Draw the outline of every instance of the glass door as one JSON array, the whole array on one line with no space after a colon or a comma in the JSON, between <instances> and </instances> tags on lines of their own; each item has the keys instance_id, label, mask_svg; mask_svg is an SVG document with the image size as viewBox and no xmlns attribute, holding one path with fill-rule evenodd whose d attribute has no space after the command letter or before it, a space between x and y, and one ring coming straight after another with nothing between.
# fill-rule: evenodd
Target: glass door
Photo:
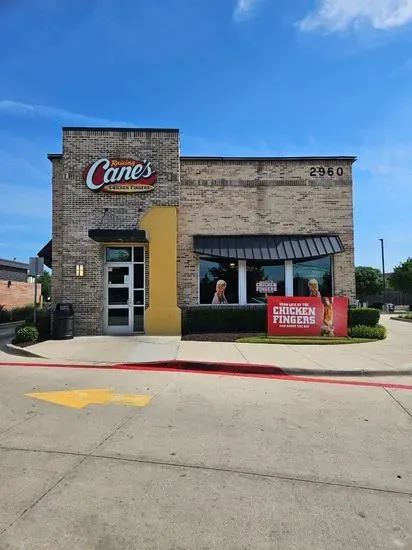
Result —
<instances>
[{"instance_id":1,"label":"glass door","mask_svg":"<svg viewBox=\"0 0 412 550\"><path fill-rule=\"evenodd\" d=\"M118 263L112 262L105 265L105 286L106 290L105 301L105 334L129 334L133 333L134 328L132 291L133 287L132 274L132 263Z\"/></svg>"}]
</instances>

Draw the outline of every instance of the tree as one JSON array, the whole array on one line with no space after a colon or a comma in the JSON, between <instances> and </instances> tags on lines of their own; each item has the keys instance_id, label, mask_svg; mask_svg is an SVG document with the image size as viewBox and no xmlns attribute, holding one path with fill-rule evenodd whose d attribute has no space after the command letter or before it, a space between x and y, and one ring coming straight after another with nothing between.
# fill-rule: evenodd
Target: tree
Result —
<instances>
[{"instance_id":1,"label":"tree","mask_svg":"<svg viewBox=\"0 0 412 550\"><path fill-rule=\"evenodd\" d=\"M41 292L44 300L46 301L50 298L51 292L51 276L49 272L45 271L44 271L43 275L39 276L38 281L41 285Z\"/></svg>"},{"instance_id":2,"label":"tree","mask_svg":"<svg viewBox=\"0 0 412 550\"><path fill-rule=\"evenodd\" d=\"M355 273L356 281L356 289L358 297L363 301L368 295L372 295L379 292L383 289L383 279L382 274L380 270L376 268L363 266L358 266L360 267L356 267Z\"/></svg>"},{"instance_id":3,"label":"tree","mask_svg":"<svg viewBox=\"0 0 412 550\"><path fill-rule=\"evenodd\" d=\"M410 256L406 261L402 263L395 268L391 277L391 284L396 290L404 292L412 295L412 259Z\"/></svg>"}]
</instances>

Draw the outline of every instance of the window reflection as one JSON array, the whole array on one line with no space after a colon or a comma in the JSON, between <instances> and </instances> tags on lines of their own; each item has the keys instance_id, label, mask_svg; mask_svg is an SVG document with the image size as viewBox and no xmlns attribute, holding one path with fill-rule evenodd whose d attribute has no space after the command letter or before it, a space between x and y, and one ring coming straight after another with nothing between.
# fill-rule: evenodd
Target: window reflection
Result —
<instances>
[{"instance_id":1,"label":"window reflection","mask_svg":"<svg viewBox=\"0 0 412 550\"><path fill-rule=\"evenodd\" d=\"M144 265L142 264L134 264L134 287L135 289L139 289L144 288Z\"/></svg>"},{"instance_id":2,"label":"window reflection","mask_svg":"<svg viewBox=\"0 0 412 550\"><path fill-rule=\"evenodd\" d=\"M144 330L144 307L134 307L134 315L133 319L134 327L134 332L143 332Z\"/></svg>"},{"instance_id":3,"label":"window reflection","mask_svg":"<svg viewBox=\"0 0 412 550\"><path fill-rule=\"evenodd\" d=\"M111 284L125 284L125 285L129 283L128 279L129 277L129 266L123 267L113 267L109 268L108 275L108 283Z\"/></svg>"},{"instance_id":4,"label":"window reflection","mask_svg":"<svg viewBox=\"0 0 412 550\"><path fill-rule=\"evenodd\" d=\"M125 326L129 325L129 308L122 308L120 309L108 309L108 326Z\"/></svg>"},{"instance_id":5,"label":"window reflection","mask_svg":"<svg viewBox=\"0 0 412 550\"><path fill-rule=\"evenodd\" d=\"M332 296L332 285L331 262L331 256L320 258L304 261L296 261L293 266L294 286L294 296L320 296Z\"/></svg>"},{"instance_id":6,"label":"window reflection","mask_svg":"<svg viewBox=\"0 0 412 550\"><path fill-rule=\"evenodd\" d=\"M142 247L134 247L134 254L133 261L136 263L143 263L144 261L144 248Z\"/></svg>"}]
</instances>

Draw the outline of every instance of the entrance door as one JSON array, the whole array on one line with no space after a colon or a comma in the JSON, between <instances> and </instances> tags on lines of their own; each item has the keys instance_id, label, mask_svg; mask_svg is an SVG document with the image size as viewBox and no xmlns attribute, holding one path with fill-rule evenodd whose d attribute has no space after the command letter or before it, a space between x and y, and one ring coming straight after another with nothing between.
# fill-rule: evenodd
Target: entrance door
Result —
<instances>
[{"instance_id":1,"label":"entrance door","mask_svg":"<svg viewBox=\"0 0 412 550\"><path fill-rule=\"evenodd\" d=\"M116 263L112 262L105 265L105 283L106 293L105 300L106 304L105 311L105 333L114 335L131 334L133 331L133 306L132 291L133 287L132 276L132 263Z\"/></svg>"},{"instance_id":2,"label":"entrance door","mask_svg":"<svg viewBox=\"0 0 412 550\"><path fill-rule=\"evenodd\" d=\"M105 297L104 334L128 334L144 332L145 294L145 251L143 246L134 246L118 247L105 247Z\"/></svg>"}]
</instances>

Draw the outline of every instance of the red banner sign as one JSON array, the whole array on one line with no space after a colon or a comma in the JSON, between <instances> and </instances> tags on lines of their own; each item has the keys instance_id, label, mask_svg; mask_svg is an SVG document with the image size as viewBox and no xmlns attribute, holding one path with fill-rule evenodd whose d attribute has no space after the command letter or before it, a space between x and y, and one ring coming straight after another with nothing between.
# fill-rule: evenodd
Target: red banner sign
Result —
<instances>
[{"instance_id":1,"label":"red banner sign","mask_svg":"<svg viewBox=\"0 0 412 550\"><path fill-rule=\"evenodd\" d=\"M278 335L291 336L333 336L346 337L348 334L348 299L335 297L331 298L281 297L269 296L268 299L268 334L274 336Z\"/></svg>"},{"instance_id":2,"label":"red banner sign","mask_svg":"<svg viewBox=\"0 0 412 550\"><path fill-rule=\"evenodd\" d=\"M102 158L87 166L83 172L83 178L88 188L94 191L100 191L116 193L131 193L146 192L154 190L154 185L158 176L151 163L145 160L144 161L131 159L110 159Z\"/></svg>"}]
</instances>

